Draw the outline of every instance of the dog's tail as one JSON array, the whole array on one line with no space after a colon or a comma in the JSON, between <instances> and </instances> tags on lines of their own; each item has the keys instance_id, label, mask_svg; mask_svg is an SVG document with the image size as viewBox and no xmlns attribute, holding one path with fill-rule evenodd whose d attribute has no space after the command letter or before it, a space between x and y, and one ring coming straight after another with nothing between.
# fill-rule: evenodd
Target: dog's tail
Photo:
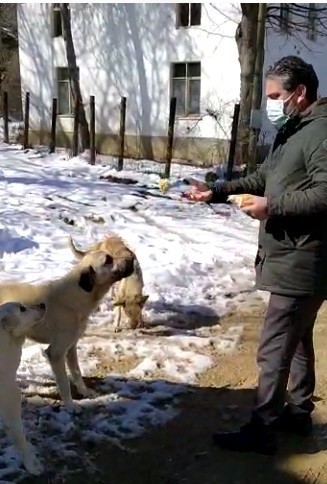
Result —
<instances>
[{"instance_id":1,"label":"dog's tail","mask_svg":"<svg viewBox=\"0 0 327 484\"><path fill-rule=\"evenodd\" d=\"M69 240L69 245L74 255L79 259L83 258L86 254L86 252L84 252L76 248L76 246L75 246L72 238L70 235Z\"/></svg>"}]
</instances>

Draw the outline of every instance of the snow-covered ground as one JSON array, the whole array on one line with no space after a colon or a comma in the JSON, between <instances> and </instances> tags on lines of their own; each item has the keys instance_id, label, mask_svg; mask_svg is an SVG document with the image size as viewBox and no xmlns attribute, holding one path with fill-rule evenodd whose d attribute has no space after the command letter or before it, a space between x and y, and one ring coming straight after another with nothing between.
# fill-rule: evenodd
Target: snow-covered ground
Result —
<instances>
[{"instance_id":1,"label":"snow-covered ground","mask_svg":"<svg viewBox=\"0 0 327 484\"><path fill-rule=\"evenodd\" d=\"M12 143L17 143L21 142L22 137L24 128L24 124L22 121L14 120L13 118L9 117L8 130L9 138L9 142ZM4 119L1 115L0 118L0 140L4 140Z\"/></svg>"},{"instance_id":2,"label":"snow-covered ground","mask_svg":"<svg viewBox=\"0 0 327 484\"><path fill-rule=\"evenodd\" d=\"M79 441L98 443L100 439L108 439L118 445L124 445L124 439L139 435L152 425L162 424L176 415L175 399L197 382L198 375L213 364L211 353L213 346L222 352L234 350L242 331L241 322L233 327L221 329L217 318L238 302L240 293L252 290L253 282L253 262L256 249L257 223L234 208L223 205L191 204L180 197L186 187L181 180L189 175L203 177L206 171L173 164L171 188L165 196L158 189L159 173L163 166L146 161L128 161L123 172L118 173L112 163L90 167L82 156L71 160L65 154L47 155L43 150L23 152L20 147L0 145L0 280L17 279L33 282L59 277L71 267L74 261L67 242L70 233L78 246L85 247L109 233L120 234L136 253L143 269L146 293L150 296L144 313L150 329L114 334L111 327L112 315L110 300L105 299L90 323L86 337L79 343L79 356L84 376L99 378L93 382L100 396L94 400L81 400L82 415L70 415L56 403L56 390L50 369L41 352L41 345L26 342L18 377L25 396L23 416L28 436L34 442L43 458L47 457L47 469L51 472L52 461L61 458L68 470L87 463L85 456L81 457L77 450ZM0 479L18 479L25 475L18 457L0 428ZM122 375L110 371L110 367L128 360L128 369ZM108 175L129 180L131 184L107 182Z\"/></svg>"}]
</instances>

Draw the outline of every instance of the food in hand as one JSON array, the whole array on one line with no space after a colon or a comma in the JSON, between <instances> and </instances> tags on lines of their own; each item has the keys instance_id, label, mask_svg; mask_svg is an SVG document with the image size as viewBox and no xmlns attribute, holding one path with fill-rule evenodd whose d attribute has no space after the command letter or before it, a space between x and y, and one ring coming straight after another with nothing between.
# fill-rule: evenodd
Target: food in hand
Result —
<instances>
[{"instance_id":1,"label":"food in hand","mask_svg":"<svg viewBox=\"0 0 327 484\"><path fill-rule=\"evenodd\" d=\"M227 199L229 201L232 203L236 204L239 208L243 208L244 207L252 204L253 202L254 195L246 194L241 194L239 195L229 195Z\"/></svg>"}]
</instances>

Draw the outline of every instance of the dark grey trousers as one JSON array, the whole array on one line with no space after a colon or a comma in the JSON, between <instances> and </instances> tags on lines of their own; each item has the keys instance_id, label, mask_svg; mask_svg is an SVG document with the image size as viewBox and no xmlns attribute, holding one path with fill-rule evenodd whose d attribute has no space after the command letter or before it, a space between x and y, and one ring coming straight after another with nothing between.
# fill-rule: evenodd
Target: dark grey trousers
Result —
<instances>
[{"instance_id":1,"label":"dark grey trousers","mask_svg":"<svg viewBox=\"0 0 327 484\"><path fill-rule=\"evenodd\" d=\"M323 298L313 297L290 297L271 294L266 316L263 327L258 352L257 361L260 368L260 373L255 407L252 418L266 425L273 424L280 415L285 405L287 386L289 382L289 402L294 413L311 413L315 407L312 400L315 385L315 359L313 343L313 329L317 313L323 302Z\"/></svg>"}]
</instances>

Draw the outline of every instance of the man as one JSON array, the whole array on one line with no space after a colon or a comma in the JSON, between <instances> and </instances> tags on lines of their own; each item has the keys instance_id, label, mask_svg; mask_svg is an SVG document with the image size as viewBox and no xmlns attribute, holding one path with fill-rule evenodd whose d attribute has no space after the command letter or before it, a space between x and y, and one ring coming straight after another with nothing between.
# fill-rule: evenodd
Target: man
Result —
<instances>
[{"instance_id":1,"label":"man","mask_svg":"<svg viewBox=\"0 0 327 484\"><path fill-rule=\"evenodd\" d=\"M213 434L214 444L229 450L274 454L276 450L276 429L304 436L312 431L311 414L314 408L312 399L315 386L315 362L313 343L313 328L317 313L327 295L327 98L317 101L318 79L312 66L295 56L287 56L276 62L266 73L267 116L278 132L267 158L254 174L229 182L221 182L210 188L197 182L185 196L191 201L225 202L229 194L249 193L255 195L252 204L243 208L245 213L260 221L258 250L255 262L256 270L256 288L270 292L270 298L259 346L257 359L260 370L255 406L250 422L236 432ZM288 379L289 383L288 403L285 407Z\"/></svg>"}]
</instances>

